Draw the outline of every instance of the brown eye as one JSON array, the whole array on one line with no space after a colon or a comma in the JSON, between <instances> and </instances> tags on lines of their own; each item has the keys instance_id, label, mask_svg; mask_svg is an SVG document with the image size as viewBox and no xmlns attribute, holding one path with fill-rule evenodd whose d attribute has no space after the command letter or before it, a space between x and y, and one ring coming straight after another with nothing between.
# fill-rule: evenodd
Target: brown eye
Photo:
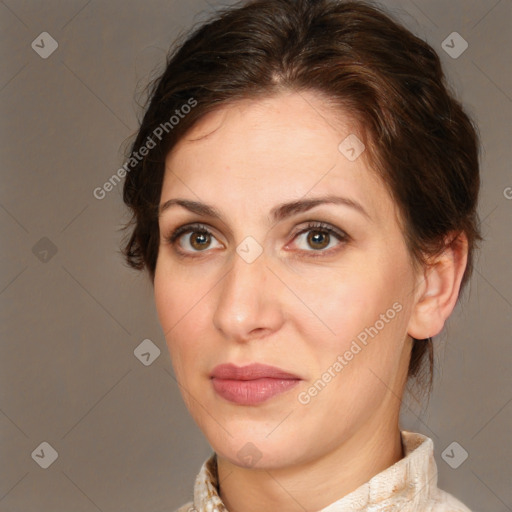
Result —
<instances>
[{"instance_id":1,"label":"brown eye","mask_svg":"<svg viewBox=\"0 0 512 512\"><path fill-rule=\"evenodd\" d=\"M312 257L328 255L339 249L351 240L350 236L342 230L328 224L320 222L312 222L294 236L294 245L301 252Z\"/></svg>"},{"instance_id":2,"label":"brown eye","mask_svg":"<svg viewBox=\"0 0 512 512\"><path fill-rule=\"evenodd\" d=\"M211 243L211 234L204 232L193 231L195 232L191 232L191 236L189 238L189 242L192 247L197 250L201 251L208 247Z\"/></svg>"},{"instance_id":3,"label":"brown eye","mask_svg":"<svg viewBox=\"0 0 512 512\"><path fill-rule=\"evenodd\" d=\"M184 254L192 254L200 252L204 252L208 249L218 247L222 247L222 244L218 242L215 236L210 231L210 230L201 224L196 225L187 225L177 228L171 235L167 237L168 242L175 246L177 252Z\"/></svg>"},{"instance_id":4,"label":"brown eye","mask_svg":"<svg viewBox=\"0 0 512 512\"><path fill-rule=\"evenodd\" d=\"M316 249L314 250L319 250L323 249L329 245L330 239L330 235L326 231L320 230L310 230L307 237L307 241L311 248Z\"/></svg>"}]
</instances>

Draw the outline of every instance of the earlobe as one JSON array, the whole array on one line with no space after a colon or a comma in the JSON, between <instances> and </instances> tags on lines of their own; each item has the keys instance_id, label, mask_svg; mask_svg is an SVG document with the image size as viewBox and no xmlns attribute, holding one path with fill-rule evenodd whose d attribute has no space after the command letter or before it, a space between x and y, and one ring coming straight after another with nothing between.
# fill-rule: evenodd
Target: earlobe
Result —
<instances>
[{"instance_id":1,"label":"earlobe","mask_svg":"<svg viewBox=\"0 0 512 512\"><path fill-rule=\"evenodd\" d=\"M454 309L459 293L461 283L467 263L468 244L466 235L462 232L456 235L452 234L446 238L446 243L444 251L433 258L425 268L423 274L419 278L423 280L422 285L418 287L419 293L413 308L408 328L408 334L415 339L424 339L435 336L441 332L446 321Z\"/></svg>"}]
</instances>

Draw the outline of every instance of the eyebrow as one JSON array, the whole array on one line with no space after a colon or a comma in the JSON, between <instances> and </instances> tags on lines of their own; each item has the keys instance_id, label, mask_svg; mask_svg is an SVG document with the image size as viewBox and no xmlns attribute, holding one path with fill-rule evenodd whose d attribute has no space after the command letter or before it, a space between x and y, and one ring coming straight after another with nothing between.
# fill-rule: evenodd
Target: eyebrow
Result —
<instances>
[{"instance_id":1,"label":"eyebrow","mask_svg":"<svg viewBox=\"0 0 512 512\"><path fill-rule=\"evenodd\" d=\"M331 204L347 206L355 210L364 216L369 220L372 220L370 216L360 203L346 197L328 195L321 197L309 199L303 199L282 204L273 208L270 213L271 220L275 222L281 221L296 214L304 212L323 204ZM202 216L214 218L222 220L222 214L214 207L204 203L183 199L170 199L159 206L159 217L167 210L173 206L180 206L194 213Z\"/></svg>"}]
</instances>

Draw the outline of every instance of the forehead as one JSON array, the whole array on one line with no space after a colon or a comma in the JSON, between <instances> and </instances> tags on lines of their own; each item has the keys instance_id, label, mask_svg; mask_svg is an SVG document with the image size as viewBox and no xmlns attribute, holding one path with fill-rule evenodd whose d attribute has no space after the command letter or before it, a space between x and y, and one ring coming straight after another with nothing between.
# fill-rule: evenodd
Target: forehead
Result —
<instances>
[{"instance_id":1,"label":"forehead","mask_svg":"<svg viewBox=\"0 0 512 512\"><path fill-rule=\"evenodd\" d=\"M342 135L356 133L355 123L346 114L338 109L334 114L331 105L322 94L309 92L285 92L262 98L237 100L222 106L202 117L182 138L171 153L195 151L199 144L205 148L222 144L229 147L230 153L236 150L253 152L265 150L265 154L283 153L286 148L294 151L286 156L291 159L295 153L298 157L305 154L312 158L311 150L314 146L332 151L336 150ZM237 145L232 144L231 141L236 141Z\"/></svg>"},{"instance_id":2,"label":"forehead","mask_svg":"<svg viewBox=\"0 0 512 512\"><path fill-rule=\"evenodd\" d=\"M385 206L384 196L390 201L386 188L370 165L365 151L355 160L347 159L346 146L363 138L352 120L339 109L335 111L321 96L308 92L282 94L266 98L238 101L224 106L206 115L180 140L167 157L162 199L166 194L195 195L208 202L219 196L235 205L241 196L269 203L268 209L278 200L291 200L307 195L311 196L339 192L365 203L370 211L375 206Z\"/></svg>"}]
</instances>

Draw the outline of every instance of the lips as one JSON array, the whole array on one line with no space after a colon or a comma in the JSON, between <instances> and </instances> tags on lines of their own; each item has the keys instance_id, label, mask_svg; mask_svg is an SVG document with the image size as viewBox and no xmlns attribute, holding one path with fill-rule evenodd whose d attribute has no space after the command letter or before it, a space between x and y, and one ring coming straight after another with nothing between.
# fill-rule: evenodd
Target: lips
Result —
<instances>
[{"instance_id":1,"label":"lips","mask_svg":"<svg viewBox=\"0 0 512 512\"><path fill-rule=\"evenodd\" d=\"M255 405L266 401L289 390L300 382L300 377L276 367L257 363L241 367L231 364L223 364L215 367L210 376L215 392L227 401L241 405Z\"/></svg>"},{"instance_id":2,"label":"lips","mask_svg":"<svg viewBox=\"0 0 512 512\"><path fill-rule=\"evenodd\" d=\"M255 363L250 365L239 367L233 364L222 364L214 368L211 374L212 378L228 379L233 380L241 380L245 381L250 380L254 380L262 378L287 379L301 379L296 375L292 374L276 367L257 363Z\"/></svg>"}]
</instances>

